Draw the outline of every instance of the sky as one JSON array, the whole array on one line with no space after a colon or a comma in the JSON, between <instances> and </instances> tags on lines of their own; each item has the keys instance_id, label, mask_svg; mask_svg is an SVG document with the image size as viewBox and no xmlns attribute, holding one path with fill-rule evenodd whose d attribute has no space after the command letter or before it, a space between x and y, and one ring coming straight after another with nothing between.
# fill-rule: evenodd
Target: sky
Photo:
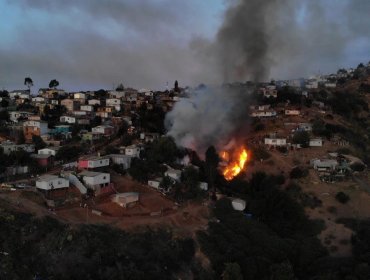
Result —
<instances>
[{"instance_id":1,"label":"sky","mask_svg":"<svg viewBox=\"0 0 370 280\"><path fill-rule=\"evenodd\" d=\"M30 76L34 82L34 89L48 86L50 80L57 79L61 88L68 90L84 90L111 89L121 83L126 87L164 89L168 83L171 87L176 79L181 86L194 86L200 83L223 83L223 75L220 46L225 46L225 40L230 40L230 36L225 36L225 25L230 22L230 8L239 9L238 2L246 4L249 0L214 0L210 1L188 0L85 0L0 0L0 87L9 90L23 88L24 77ZM256 63L267 63L264 79L278 79L297 78L322 72L336 71L340 67L350 67L370 60L370 21L368 17L370 10L370 0L311 0L293 1L285 0L286 6L280 5L276 11L260 10L266 13L264 18L269 47L263 61ZM253 21L247 21L242 27L242 32L250 28L255 28ZM241 61L247 73L251 55ZM246 18L251 16L250 5L244 5L247 10ZM221 48L223 52L231 53L235 50L234 46L230 49ZM239 78L231 76L233 81ZM249 76L243 76L239 79L245 79Z\"/></svg>"}]
</instances>

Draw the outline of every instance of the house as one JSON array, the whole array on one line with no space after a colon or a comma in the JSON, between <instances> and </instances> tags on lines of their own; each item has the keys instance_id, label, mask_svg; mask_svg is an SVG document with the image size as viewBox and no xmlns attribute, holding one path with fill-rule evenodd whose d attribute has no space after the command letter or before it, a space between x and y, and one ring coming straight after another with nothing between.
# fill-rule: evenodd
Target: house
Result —
<instances>
[{"instance_id":1,"label":"house","mask_svg":"<svg viewBox=\"0 0 370 280\"><path fill-rule=\"evenodd\" d=\"M26 120L31 114L30 112L16 111L10 111L9 114L9 119L13 122L17 123L21 120Z\"/></svg>"},{"instance_id":2,"label":"house","mask_svg":"<svg viewBox=\"0 0 370 280\"><path fill-rule=\"evenodd\" d=\"M110 135L114 134L114 127L109 125L100 125L92 128L92 133L99 134L106 136L112 136Z\"/></svg>"},{"instance_id":3,"label":"house","mask_svg":"<svg viewBox=\"0 0 370 280\"><path fill-rule=\"evenodd\" d=\"M58 125L54 127L50 133L53 134L66 134L70 133L71 129L71 126L69 125Z\"/></svg>"},{"instance_id":4,"label":"house","mask_svg":"<svg viewBox=\"0 0 370 280\"><path fill-rule=\"evenodd\" d=\"M160 135L159 133L142 133L140 134L140 138L142 141L143 139L145 143L152 142L157 139L159 139Z\"/></svg>"},{"instance_id":5,"label":"house","mask_svg":"<svg viewBox=\"0 0 370 280\"><path fill-rule=\"evenodd\" d=\"M322 171L334 171L338 165L338 161L334 159L315 159L311 161L311 163L313 166L315 170Z\"/></svg>"},{"instance_id":6,"label":"house","mask_svg":"<svg viewBox=\"0 0 370 280\"><path fill-rule=\"evenodd\" d=\"M104 187L108 187L110 184L110 174L108 173L96 172L88 171L84 171L80 173L79 172L78 177L82 178L82 182L84 183L86 187L95 191L99 190Z\"/></svg>"},{"instance_id":7,"label":"house","mask_svg":"<svg viewBox=\"0 0 370 280\"><path fill-rule=\"evenodd\" d=\"M94 107L91 105L81 105L80 108L81 111L92 112L94 111Z\"/></svg>"},{"instance_id":8,"label":"house","mask_svg":"<svg viewBox=\"0 0 370 280\"><path fill-rule=\"evenodd\" d=\"M53 162L53 156L49 154L32 154L31 157L35 159L39 166L43 167L47 167L52 166Z\"/></svg>"},{"instance_id":9,"label":"house","mask_svg":"<svg viewBox=\"0 0 370 280\"><path fill-rule=\"evenodd\" d=\"M85 133L81 133L82 142L83 141L94 141L98 140L102 138L102 134L89 132L83 132Z\"/></svg>"},{"instance_id":10,"label":"house","mask_svg":"<svg viewBox=\"0 0 370 280\"><path fill-rule=\"evenodd\" d=\"M125 150L125 155L127 155L133 157L140 158L140 149L139 147L135 145L130 145L132 146L128 146L124 148Z\"/></svg>"},{"instance_id":11,"label":"house","mask_svg":"<svg viewBox=\"0 0 370 280\"><path fill-rule=\"evenodd\" d=\"M67 110L67 111L71 112L72 111L78 110L80 105L80 102L77 101L73 99L64 99L61 101L61 105L65 106Z\"/></svg>"},{"instance_id":12,"label":"house","mask_svg":"<svg viewBox=\"0 0 370 280\"><path fill-rule=\"evenodd\" d=\"M78 168L81 169L91 169L109 166L110 161L109 157L106 157L95 156L91 157L83 157L78 160Z\"/></svg>"},{"instance_id":13,"label":"house","mask_svg":"<svg viewBox=\"0 0 370 280\"><path fill-rule=\"evenodd\" d=\"M110 112L103 111L99 111L95 113L95 115L101 117L103 119L107 119L112 117L112 113Z\"/></svg>"},{"instance_id":14,"label":"house","mask_svg":"<svg viewBox=\"0 0 370 280\"><path fill-rule=\"evenodd\" d=\"M181 170L178 170L170 168L163 174L168 177L169 177L178 182L182 181L181 180Z\"/></svg>"},{"instance_id":15,"label":"house","mask_svg":"<svg viewBox=\"0 0 370 280\"><path fill-rule=\"evenodd\" d=\"M46 148L38 150L38 154L41 155L48 155L55 156L57 152L59 149L59 147L50 147Z\"/></svg>"},{"instance_id":16,"label":"house","mask_svg":"<svg viewBox=\"0 0 370 280\"><path fill-rule=\"evenodd\" d=\"M117 98L109 98L107 99L106 100L106 106L120 106L121 102L121 100Z\"/></svg>"},{"instance_id":17,"label":"house","mask_svg":"<svg viewBox=\"0 0 370 280\"><path fill-rule=\"evenodd\" d=\"M336 83L329 82L325 82L327 83L324 83L324 87L327 88L335 88L336 87Z\"/></svg>"},{"instance_id":18,"label":"house","mask_svg":"<svg viewBox=\"0 0 370 280\"><path fill-rule=\"evenodd\" d=\"M285 109L285 115L290 116L296 116L300 115L300 110L291 109L287 109L286 111Z\"/></svg>"},{"instance_id":19,"label":"house","mask_svg":"<svg viewBox=\"0 0 370 280\"><path fill-rule=\"evenodd\" d=\"M88 100L88 105L92 105L90 106L96 105L100 105L101 103L102 102L98 99L92 99Z\"/></svg>"},{"instance_id":20,"label":"house","mask_svg":"<svg viewBox=\"0 0 370 280\"><path fill-rule=\"evenodd\" d=\"M36 188L43 191L47 191L50 190L68 188L69 186L69 181L63 178L61 178L55 175L45 174L47 175L40 176L36 181Z\"/></svg>"},{"instance_id":21,"label":"house","mask_svg":"<svg viewBox=\"0 0 370 280\"><path fill-rule=\"evenodd\" d=\"M253 105L249 106L250 110L257 111L263 111L268 110L270 109L270 105L268 104L264 104L266 105Z\"/></svg>"},{"instance_id":22,"label":"house","mask_svg":"<svg viewBox=\"0 0 370 280\"><path fill-rule=\"evenodd\" d=\"M312 147L322 147L323 143L322 139L320 138L313 138L315 139L310 139L309 142L309 146Z\"/></svg>"},{"instance_id":23,"label":"house","mask_svg":"<svg viewBox=\"0 0 370 280\"><path fill-rule=\"evenodd\" d=\"M48 128L48 124L47 122L39 121L30 121L30 120L23 123L23 131L26 141L31 142L32 140L32 136L42 136L47 134L49 130Z\"/></svg>"},{"instance_id":24,"label":"house","mask_svg":"<svg viewBox=\"0 0 370 280\"><path fill-rule=\"evenodd\" d=\"M123 193L115 194L112 198L112 202L114 202L121 206L122 207L126 208L135 206L139 201L139 193L135 192L126 192L128 193Z\"/></svg>"},{"instance_id":25,"label":"house","mask_svg":"<svg viewBox=\"0 0 370 280\"><path fill-rule=\"evenodd\" d=\"M159 189L160 185L162 181L162 179L163 178L159 177L154 179L148 180L148 185L156 189Z\"/></svg>"},{"instance_id":26,"label":"house","mask_svg":"<svg viewBox=\"0 0 370 280\"><path fill-rule=\"evenodd\" d=\"M265 138L264 141L265 145L272 146L286 146L287 144L286 140L288 139L284 138L280 138L272 137L268 137L270 138Z\"/></svg>"},{"instance_id":27,"label":"house","mask_svg":"<svg viewBox=\"0 0 370 280\"><path fill-rule=\"evenodd\" d=\"M264 97L269 98L277 98L277 91L275 86L272 86L268 87L264 87L259 89L260 95L261 93Z\"/></svg>"},{"instance_id":28,"label":"house","mask_svg":"<svg viewBox=\"0 0 370 280\"><path fill-rule=\"evenodd\" d=\"M83 116L87 116L88 111L87 113L87 111L75 110L76 111L72 111L71 114L77 117Z\"/></svg>"},{"instance_id":29,"label":"house","mask_svg":"<svg viewBox=\"0 0 370 280\"><path fill-rule=\"evenodd\" d=\"M121 154L110 154L109 156L112 162L112 163L116 164L121 165L123 169L127 169L130 168L131 164L132 156Z\"/></svg>"},{"instance_id":30,"label":"house","mask_svg":"<svg viewBox=\"0 0 370 280\"><path fill-rule=\"evenodd\" d=\"M69 116L65 115L60 117L60 122L63 123L75 124L76 122L76 117L72 116Z\"/></svg>"},{"instance_id":31,"label":"house","mask_svg":"<svg viewBox=\"0 0 370 280\"><path fill-rule=\"evenodd\" d=\"M231 204L232 204L233 209L239 211L243 211L246 207L246 201L238 198L234 198L236 199L233 199Z\"/></svg>"},{"instance_id":32,"label":"house","mask_svg":"<svg viewBox=\"0 0 370 280\"><path fill-rule=\"evenodd\" d=\"M80 99L84 100L86 99L86 95L85 93L77 92L73 94L73 99Z\"/></svg>"},{"instance_id":33,"label":"house","mask_svg":"<svg viewBox=\"0 0 370 280\"><path fill-rule=\"evenodd\" d=\"M306 132L312 131L312 124L310 123L299 123L298 128L299 131L308 131Z\"/></svg>"},{"instance_id":34,"label":"house","mask_svg":"<svg viewBox=\"0 0 370 280\"><path fill-rule=\"evenodd\" d=\"M206 182L199 182L199 188L204 191L207 191L208 189L208 183Z\"/></svg>"},{"instance_id":35,"label":"house","mask_svg":"<svg viewBox=\"0 0 370 280\"><path fill-rule=\"evenodd\" d=\"M3 153L7 155L9 155L11 152L16 151L22 150L29 153L33 153L35 150L35 146L32 144L20 144L20 145L13 143L15 142L7 141L3 141L0 145L0 146L3 150Z\"/></svg>"},{"instance_id":36,"label":"house","mask_svg":"<svg viewBox=\"0 0 370 280\"><path fill-rule=\"evenodd\" d=\"M11 99L15 99L16 97L19 98L26 99L30 99L30 90L14 90L10 92L9 93L9 98Z\"/></svg>"},{"instance_id":37,"label":"house","mask_svg":"<svg viewBox=\"0 0 370 280\"><path fill-rule=\"evenodd\" d=\"M126 92L122 91L110 91L108 92L110 97L113 98L124 98L126 96Z\"/></svg>"},{"instance_id":38,"label":"house","mask_svg":"<svg viewBox=\"0 0 370 280\"><path fill-rule=\"evenodd\" d=\"M250 116L253 117L257 118L261 118L276 117L277 116L277 112L273 110L265 110L263 111L257 111L251 112Z\"/></svg>"}]
</instances>

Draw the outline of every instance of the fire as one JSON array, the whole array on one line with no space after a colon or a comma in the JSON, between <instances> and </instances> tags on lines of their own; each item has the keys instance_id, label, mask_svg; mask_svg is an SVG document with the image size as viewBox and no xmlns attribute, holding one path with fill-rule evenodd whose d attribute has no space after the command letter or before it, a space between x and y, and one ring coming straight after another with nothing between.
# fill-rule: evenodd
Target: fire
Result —
<instances>
[{"instance_id":1,"label":"fire","mask_svg":"<svg viewBox=\"0 0 370 280\"><path fill-rule=\"evenodd\" d=\"M232 157L232 161L229 152L223 151L220 155L221 159L226 163L227 163L225 167L221 168L223 169L222 171L224 176L227 181L231 180L236 176L243 170L248 159L248 154L247 150L243 147L234 152Z\"/></svg>"}]
</instances>

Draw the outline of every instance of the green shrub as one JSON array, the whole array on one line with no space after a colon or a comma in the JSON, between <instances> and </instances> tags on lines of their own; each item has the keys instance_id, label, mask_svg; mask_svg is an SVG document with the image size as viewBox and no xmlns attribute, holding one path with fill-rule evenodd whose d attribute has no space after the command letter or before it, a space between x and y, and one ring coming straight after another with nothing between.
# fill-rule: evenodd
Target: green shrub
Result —
<instances>
[{"instance_id":1,"label":"green shrub","mask_svg":"<svg viewBox=\"0 0 370 280\"><path fill-rule=\"evenodd\" d=\"M346 194L343 192L338 192L336 195L336 200L343 204L347 203L350 199L350 197Z\"/></svg>"}]
</instances>

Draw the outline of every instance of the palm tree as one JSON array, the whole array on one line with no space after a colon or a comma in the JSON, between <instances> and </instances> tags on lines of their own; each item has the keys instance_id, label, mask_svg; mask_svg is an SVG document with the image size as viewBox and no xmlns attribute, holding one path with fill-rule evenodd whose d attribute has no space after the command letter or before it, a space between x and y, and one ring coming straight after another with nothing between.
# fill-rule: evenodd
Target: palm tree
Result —
<instances>
[{"instance_id":1,"label":"palm tree","mask_svg":"<svg viewBox=\"0 0 370 280\"><path fill-rule=\"evenodd\" d=\"M51 80L49 84L49 88L53 88L56 89L56 88L59 84L59 83L56 79L52 79L54 80Z\"/></svg>"},{"instance_id":2,"label":"palm tree","mask_svg":"<svg viewBox=\"0 0 370 280\"><path fill-rule=\"evenodd\" d=\"M30 77L26 77L24 81L24 86L25 84L28 88L29 91L30 89L30 87L33 86L33 81Z\"/></svg>"}]
</instances>

